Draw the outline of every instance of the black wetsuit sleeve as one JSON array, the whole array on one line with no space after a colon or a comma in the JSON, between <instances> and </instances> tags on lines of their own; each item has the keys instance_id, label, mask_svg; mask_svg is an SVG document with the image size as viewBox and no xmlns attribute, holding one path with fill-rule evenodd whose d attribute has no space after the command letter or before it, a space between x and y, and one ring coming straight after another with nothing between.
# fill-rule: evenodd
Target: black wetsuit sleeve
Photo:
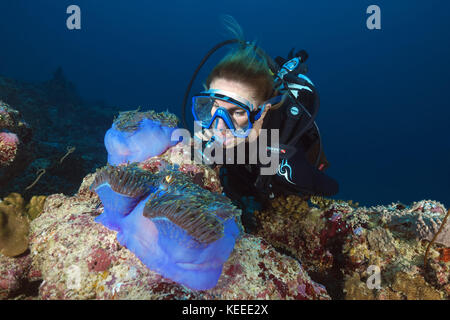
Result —
<instances>
[{"instance_id":1,"label":"black wetsuit sleeve","mask_svg":"<svg viewBox=\"0 0 450 320\"><path fill-rule=\"evenodd\" d=\"M278 171L274 178L279 186L281 184L290 188L301 192L308 195L329 196L336 195L339 191L339 185L337 181L316 168L307 160L305 152L300 145L296 145L297 151L288 161L281 161L281 163Z\"/></svg>"}]
</instances>

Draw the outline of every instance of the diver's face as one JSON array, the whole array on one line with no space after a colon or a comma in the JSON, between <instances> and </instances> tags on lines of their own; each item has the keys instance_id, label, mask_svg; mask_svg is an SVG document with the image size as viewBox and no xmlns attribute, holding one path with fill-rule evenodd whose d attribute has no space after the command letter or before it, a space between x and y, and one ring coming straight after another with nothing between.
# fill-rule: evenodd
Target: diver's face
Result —
<instances>
[{"instance_id":1,"label":"diver's face","mask_svg":"<svg viewBox=\"0 0 450 320\"><path fill-rule=\"evenodd\" d=\"M248 117L246 111L228 102L223 101L219 100L216 100L211 110L211 116L213 116L217 109L221 107L225 108L230 116L236 129L242 129L248 125ZM227 127L224 122L222 118L217 118L218 123L216 128L220 130L224 130L228 128Z\"/></svg>"},{"instance_id":2,"label":"diver's face","mask_svg":"<svg viewBox=\"0 0 450 320\"><path fill-rule=\"evenodd\" d=\"M255 96L255 90L244 84L234 81L226 80L228 79L219 78L213 80L210 85L210 89L218 89L234 93L243 98L251 102L254 106L258 106ZM226 109L230 115L235 125L236 129L241 129L248 126L248 117L246 112L242 109L237 107L231 103L219 100L216 100L211 110L211 115L214 115L218 107L222 107ZM226 130L228 128L223 120L219 118L218 120L217 129L222 130Z\"/></svg>"}]
</instances>

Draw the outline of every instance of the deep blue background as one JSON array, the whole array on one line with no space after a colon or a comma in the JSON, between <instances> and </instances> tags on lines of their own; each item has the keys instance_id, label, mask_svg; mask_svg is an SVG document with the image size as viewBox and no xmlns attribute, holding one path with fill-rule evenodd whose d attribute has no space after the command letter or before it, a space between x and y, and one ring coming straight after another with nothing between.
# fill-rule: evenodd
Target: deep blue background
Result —
<instances>
[{"instance_id":1,"label":"deep blue background","mask_svg":"<svg viewBox=\"0 0 450 320\"><path fill-rule=\"evenodd\" d=\"M0 75L27 81L41 81L49 79L57 66L61 65L69 79L74 82L83 98L95 100L103 99L110 105L123 106L123 110L138 106L163 110L168 109L179 114L184 91L193 71L203 56L214 44L227 38L219 19L219 14L232 14L241 25L248 40L256 40L272 56L287 54L291 47L304 48L310 53L309 75L321 92L321 110L318 118L326 153L331 163L328 173L340 182L341 191L335 198L352 199L366 205L385 204L398 200L407 204L422 199L434 199L450 206L450 141L448 132L450 116L449 102L450 80L450 0L414 1L357 0L337 1L244 1L240 0L218 1L170 1L42 0L36 1L0 0ZM66 28L66 8L71 4L80 5L82 13L82 30L72 32ZM366 8L372 4L380 5L382 13L382 30L372 32L366 28ZM205 72L227 51L220 51L206 68Z\"/></svg>"}]
</instances>

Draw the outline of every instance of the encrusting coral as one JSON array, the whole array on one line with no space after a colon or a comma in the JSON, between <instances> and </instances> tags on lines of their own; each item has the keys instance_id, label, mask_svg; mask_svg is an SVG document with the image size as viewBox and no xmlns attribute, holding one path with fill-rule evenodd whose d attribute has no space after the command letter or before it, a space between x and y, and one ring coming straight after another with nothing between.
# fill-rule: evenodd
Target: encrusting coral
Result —
<instances>
[{"instance_id":1,"label":"encrusting coral","mask_svg":"<svg viewBox=\"0 0 450 320\"><path fill-rule=\"evenodd\" d=\"M27 212L28 216L30 220L34 220L36 218L42 213L44 206L46 198L47 197L42 195L40 196L33 196L28 203L25 208Z\"/></svg>"},{"instance_id":2,"label":"encrusting coral","mask_svg":"<svg viewBox=\"0 0 450 320\"><path fill-rule=\"evenodd\" d=\"M0 203L0 253L6 256L12 257L20 255L28 249L28 241L29 223L28 218L24 216L23 205L23 199L17 194L11 194Z\"/></svg>"},{"instance_id":3,"label":"encrusting coral","mask_svg":"<svg viewBox=\"0 0 450 320\"><path fill-rule=\"evenodd\" d=\"M331 297L342 299L445 299L450 297L450 264L445 257L450 239L450 234L444 219L446 211L442 204L429 200L418 201L409 206L398 203L388 206L358 207L349 201L335 200L312 196L309 203L300 197L280 198L273 200L272 206L262 212L255 212L261 224L261 229L257 234L276 247L298 259L315 280L325 284ZM378 266L381 276L381 289L369 289L366 283L371 275L368 271L370 266ZM424 265L425 250L430 245L429 261ZM437 241L430 243L434 235ZM442 232L437 234L440 227Z\"/></svg>"},{"instance_id":4,"label":"encrusting coral","mask_svg":"<svg viewBox=\"0 0 450 320\"><path fill-rule=\"evenodd\" d=\"M33 144L31 142L32 131L30 126L22 120L20 112L14 109L9 105L0 99L0 187L7 184L25 168L32 159L32 154Z\"/></svg>"},{"instance_id":5,"label":"encrusting coral","mask_svg":"<svg viewBox=\"0 0 450 320\"><path fill-rule=\"evenodd\" d=\"M18 148L19 140L16 134L7 132L0 132L0 165L3 166L7 166L9 165L15 160Z\"/></svg>"},{"instance_id":6,"label":"encrusting coral","mask_svg":"<svg viewBox=\"0 0 450 320\"><path fill-rule=\"evenodd\" d=\"M35 219L43 211L44 203L45 205L46 196L34 196L30 199L29 203L25 205L25 201L22 196L18 193L11 193L3 199L3 204L14 205L18 211L22 212L22 215L26 216L30 221Z\"/></svg>"},{"instance_id":7,"label":"encrusting coral","mask_svg":"<svg viewBox=\"0 0 450 320\"><path fill-rule=\"evenodd\" d=\"M22 196L17 193L11 193L0 202L0 253L6 256L11 257L18 256L27 250L28 246L28 242L29 222L39 216L43 209L46 198L45 196L33 196L28 204L25 207L25 202Z\"/></svg>"}]
</instances>

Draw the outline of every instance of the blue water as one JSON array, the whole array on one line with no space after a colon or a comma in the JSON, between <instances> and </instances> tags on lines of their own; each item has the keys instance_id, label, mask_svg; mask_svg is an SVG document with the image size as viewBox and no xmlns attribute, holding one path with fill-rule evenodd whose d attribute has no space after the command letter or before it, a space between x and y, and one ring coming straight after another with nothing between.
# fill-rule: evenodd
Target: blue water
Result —
<instances>
[{"instance_id":1,"label":"blue water","mask_svg":"<svg viewBox=\"0 0 450 320\"><path fill-rule=\"evenodd\" d=\"M304 48L310 53L309 75L321 93L321 108L318 119L327 156L331 164L328 173L340 182L340 192L335 198L352 199L365 205L384 204L397 200L407 204L422 199L435 199L450 207L450 141L447 129L450 118L449 92L450 88L450 2L446 0L414 1L409 0L341 1L236 1L165 1L47 0L31 1L0 1L0 75L25 81L43 81L50 78L53 72L60 64L83 98L99 100L128 109L138 106L163 110L167 109L179 114L185 89L193 71L205 53L218 42L227 39L219 20L219 14L231 14L237 19L249 40L256 40L272 56L287 54L291 47ZM81 7L81 30L67 30L66 25L66 8L73 3ZM366 25L366 7L376 3L381 9L381 30L367 30ZM220 51L206 67L203 76L226 51Z\"/></svg>"}]
</instances>

